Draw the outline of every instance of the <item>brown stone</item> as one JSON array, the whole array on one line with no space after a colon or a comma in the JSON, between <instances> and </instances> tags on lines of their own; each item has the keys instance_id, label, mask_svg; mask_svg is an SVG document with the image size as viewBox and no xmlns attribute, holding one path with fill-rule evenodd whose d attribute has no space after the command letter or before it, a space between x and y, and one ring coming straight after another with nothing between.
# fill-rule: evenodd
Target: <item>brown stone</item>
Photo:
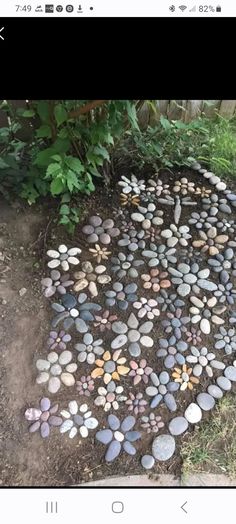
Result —
<instances>
[{"instance_id":1,"label":"brown stone","mask_svg":"<svg viewBox=\"0 0 236 524\"><path fill-rule=\"evenodd\" d=\"M104 372L103 368L96 368L92 371L91 376L94 379L98 377L101 377L104 373Z\"/></svg>"},{"instance_id":2,"label":"brown stone","mask_svg":"<svg viewBox=\"0 0 236 524\"><path fill-rule=\"evenodd\" d=\"M162 280L160 284L160 287L163 288L169 288L171 286L171 282L168 280Z\"/></svg>"},{"instance_id":3,"label":"brown stone","mask_svg":"<svg viewBox=\"0 0 236 524\"><path fill-rule=\"evenodd\" d=\"M217 249L215 246L210 246L209 249L209 253L212 257L213 256L219 253L218 247Z\"/></svg>"}]
</instances>

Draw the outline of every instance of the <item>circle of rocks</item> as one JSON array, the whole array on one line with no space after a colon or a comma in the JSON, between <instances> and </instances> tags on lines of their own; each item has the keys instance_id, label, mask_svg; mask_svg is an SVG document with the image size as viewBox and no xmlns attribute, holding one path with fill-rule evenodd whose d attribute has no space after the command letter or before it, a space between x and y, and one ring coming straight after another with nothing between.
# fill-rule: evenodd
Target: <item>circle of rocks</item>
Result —
<instances>
[{"instance_id":1,"label":"circle of rocks","mask_svg":"<svg viewBox=\"0 0 236 524\"><path fill-rule=\"evenodd\" d=\"M96 215L89 218L88 222L89 223L82 228L82 232L86 235L88 243L92 244L93 243L100 243L104 245L107 245L111 243L112 238L119 236L120 232L119 228L114 227L114 221L111 219L107 219L103 221L102 218Z\"/></svg>"}]
</instances>

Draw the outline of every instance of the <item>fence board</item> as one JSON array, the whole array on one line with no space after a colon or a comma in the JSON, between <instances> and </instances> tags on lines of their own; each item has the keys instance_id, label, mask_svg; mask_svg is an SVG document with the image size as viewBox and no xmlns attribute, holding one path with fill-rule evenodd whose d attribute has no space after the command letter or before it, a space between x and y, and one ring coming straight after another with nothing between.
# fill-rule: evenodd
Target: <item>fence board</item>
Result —
<instances>
[{"instance_id":1,"label":"fence board","mask_svg":"<svg viewBox=\"0 0 236 524\"><path fill-rule=\"evenodd\" d=\"M185 117L185 122L188 122L197 117L201 114L202 104L203 101L201 100L188 100L187 103Z\"/></svg>"},{"instance_id":2,"label":"fence board","mask_svg":"<svg viewBox=\"0 0 236 524\"><path fill-rule=\"evenodd\" d=\"M207 118L211 118L215 116L216 112L219 110L221 101L219 100L211 100L205 101L205 99L203 102L203 106L202 111Z\"/></svg>"},{"instance_id":3,"label":"fence board","mask_svg":"<svg viewBox=\"0 0 236 524\"><path fill-rule=\"evenodd\" d=\"M161 114L167 117L171 120L176 120L181 119L185 122L188 122L197 116L201 114L211 119L217 112L224 117L231 117L236 114L236 100L163 100L157 100L152 102L156 107L156 111L155 113L148 103L144 103L138 112L138 118L141 129L146 129L148 125L155 126ZM31 139L33 128L33 120L29 119L21 119L22 129L18 131L17 138L26 142ZM25 100L11 100L10 102L14 111L20 107L27 107L27 104ZM0 127L4 127L8 125L7 112L0 110Z\"/></svg>"},{"instance_id":4,"label":"fence board","mask_svg":"<svg viewBox=\"0 0 236 524\"><path fill-rule=\"evenodd\" d=\"M221 103L220 107L219 114L224 117L230 118L234 115L236 107L236 100L222 100Z\"/></svg>"},{"instance_id":5,"label":"fence board","mask_svg":"<svg viewBox=\"0 0 236 524\"><path fill-rule=\"evenodd\" d=\"M170 101L168 100L159 100L158 103L160 111L160 113L164 115L165 117L167 114L168 106Z\"/></svg>"},{"instance_id":6,"label":"fence board","mask_svg":"<svg viewBox=\"0 0 236 524\"><path fill-rule=\"evenodd\" d=\"M177 120L182 118L183 111L182 106L182 100L171 100L169 104L168 110L167 113L168 119L173 120Z\"/></svg>"},{"instance_id":7,"label":"fence board","mask_svg":"<svg viewBox=\"0 0 236 524\"><path fill-rule=\"evenodd\" d=\"M159 102L158 100L152 102L155 107L155 112L152 108L151 106L149 109L150 113L149 124L150 126L155 127L155 126L158 122L162 113L161 112Z\"/></svg>"},{"instance_id":8,"label":"fence board","mask_svg":"<svg viewBox=\"0 0 236 524\"><path fill-rule=\"evenodd\" d=\"M150 112L150 110L146 101L138 111L137 114L140 128L143 129L147 128L149 124Z\"/></svg>"}]
</instances>

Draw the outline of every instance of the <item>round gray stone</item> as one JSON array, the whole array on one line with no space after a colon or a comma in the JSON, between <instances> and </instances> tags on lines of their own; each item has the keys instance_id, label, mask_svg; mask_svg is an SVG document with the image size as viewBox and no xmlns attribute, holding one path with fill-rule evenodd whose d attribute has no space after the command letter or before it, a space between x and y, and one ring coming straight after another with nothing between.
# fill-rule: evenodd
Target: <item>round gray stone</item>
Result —
<instances>
[{"instance_id":1,"label":"round gray stone","mask_svg":"<svg viewBox=\"0 0 236 524\"><path fill-rule=\"evenodd\" d=\"M119 292L123 290L123 285L119 282L115 282L113 285L113 287L114 291Z\"/></svg>"},{"instance_id":2,"label":"round gray stone","mask_svg":"<svg viewBox=\"0 0 236 524\"><path fill-rule=\"evenodd\" d=\"M214 398L208 393L204 393L204 392L197 395L197 401L201 409L205 410L203 411L208 411L214 408L215 402Z\"/></svg>"},{"instance_id":3,"label":"round gray stone","mask_svg":"<svg viewBox=\"0 0 236 524\"><path fill-rule=\"evenodd\" d=\"M107 373L113 373L115 371L116 367L115 362L111 361L107 361L106 363L105 361L104 367L104 371Z\"/></svg>"},{"instance_id":4,"label":"round gray stone","mask_svg":"<svg viewBox=\"0 0 236 524\"><path fill-rule=\"evenodd\" d=\"M127 287L126 285L124 289L125 293L130 294L131 292L131 294L136 292L137 288L137 284L133 283L128 284Z\"/></svg>"},{"instance_id":5,"label":"round gray stone","mask_svg":"<svg viewBox=\"0 0 236 524\"><path fill-rule=\"evenodd\" d=\"M129 352L132 357L136 357L140 355L141 352L139 344L136 342L130 344L128 350L129 348Z\"/></svg>"},{"instance_id":6,"label":"round gray stone","mask_svg":"<svg viewBox=\"0 0 236 524\"><path fill-rule=\"evenodd\" d=\"M146 388L146 393L147 395L152 397L153 396L157 395L158 391L156 387L152 386L150 386Z\"/></svg>"},{"instance_id":7,"label":"round gray stone","mask_svg":"<svg viewBox=\"0 0 236 524\"><path fill-rule=\"evenodd\" d=\"M158 436L154 440L152 446L152 452L155 459L161 461L165 461L171 458L175 451L175 439L170 435L166 434Z\"/></svg>"},{"instance_id":8,"label":"round gray stone","mask_svg":"<svg viewBox=\"0 0 236 524\"><path fill-rule=\"evenodd\" d=\"M93 216L89 218L89 222L93 227L97 227L101 225L102 224L102 220L99 216L95 215L97 216Z\"/></svg>"},{"instance_id":9,"label":"round gray stone","mask_svg":"<svg viewBox=\"0 0 236 524\"><path fill-rule=\"evenodd\" d=\"M188 422L185 417L181 417L182 416L178 417L173 418L169 424L169 430L172 435L177 436L183 433L187 430L188 426Z\"/></svg>"},{"instance_id":10,"label":"round gray stone","mask_svg":"<svg viewBox=\"0 0 236 524\"><path fill-rule=\"evenodd\" d=\"M231 381L236 381L236 368L233 366L229 366L225 369L224 373L225 377Z\"/></svg>"},{"instance_id":11,"label":"round gray stone","mask_svg":"<svg viewBox=\"0 0 236 524\"><path fill-rule=\"evenodd\" d=\"M142 463L143 468L148 470L152 468L154 466L155 462L155 460L153 456L151 455L144 455L141 460L141 465Z\"/></svg>"},{"instance_id":12,"label":"round gray stone","mask_svg":"<svg viewBox=\"0 0 236 524\"><path fill-rule=\"evenodd\" d=\"M118 349L124 345L127 341L127 336L124 334L120 334L122 335L118 335L111 343L111 348L114 349Z\"/></svg>"},{"instance_id":13,"label":"round gray stone","mask_svg":"<svg viewBox=\"0 0 236 524\"><path fill-rule=\"evenodd\" d=\"M105 429L107 430L102 430L97 432L95 436L96 439L100 442L104 444L108 444L112 439L112 437L113 435L111 430L109 429Z\"/></svg>"},{"instance_id":14,"label":"round gray stone","mask_svg":"<svg viewBox=\"0 0 236 524\"><path fill-rule=\"evenodd\" d=\"M217 399L219 399L223 397L223 393L221 389L218 386L214 385L210 385L207 390L209 394L213 397Z\"/></svg>"},{"instance_id":15,"label":"round gray stone","mask_svg":"<svg viewBox=\"0 0 236 524\"><path fill-rule=\"evenodd\" d=\"M180 263L178 266L178 271L179 271L183 274L188 274L190 271L190 267L189 265L184 263Z\"/></svg>"},{"instance_id":16,"label":"round gray stone","mask_svg":"<svg viewBox=\"0 0 236 524\"><path fill-rule=\"evenodd\" d=\"M169 374L165 371L164 371L160 373L159 377L160 383L165 385L166 384L169 382Z\"/></svg>"},{"instance_id":17,"label":"round gray stone","mask_svg":"<svg viewBox=\"0 0 236 524\"><path fill-rule=\"evenodd\" d=\"M183 297L187 296L190 293L191 289L190 285L186 283L182 283L184 284L180 284L177 289L178 294Z\"/></svg>"},{"instance_id":18,"label":"round gray stone","mask_svg":"<svg viewBox=\"0 0 236 524\"><path fill-rule=\"evenodd\" d=\"M137 342L140 338L140 334L137 330L133 329L129 330L128 334L128 338L130 342Z\"/></svg>"},{"instance_id":19,"label":"round gray stone","mask_svg":"<svg viewBox=\"0 0 236 524\"><path fill-rule=\"evenodd\" d=\"M221 376L219 377L218 377L216 381L218 386L225 391L230 391L231 389L231 383L229 379L225 377Z\"/></svg>"},{"instance_id":20,"label":"round gray stone","mask_svg":"<svg viewBox=\"0 0 236 524\"><path fill-rule=\"evenodd\" d=\"M176 402L174 396L170 393L166 393L164 397L164 401L169 410L173 412L176 411L177 407ZM160 386L159 389L160 392L160 388L164 386Z\"/></svg>"},{"instance_id":21,"label":"round gray stone","mask_svg":"<svg viewBox=\"0 0 236 524\"><path fill-rule=\"evenodd\" d=\"M127 326L124 322L120 321L114 321L112 325L112 331L117 334L124 334L128 331L128 327Z\"/></svg>"}]
</instances>

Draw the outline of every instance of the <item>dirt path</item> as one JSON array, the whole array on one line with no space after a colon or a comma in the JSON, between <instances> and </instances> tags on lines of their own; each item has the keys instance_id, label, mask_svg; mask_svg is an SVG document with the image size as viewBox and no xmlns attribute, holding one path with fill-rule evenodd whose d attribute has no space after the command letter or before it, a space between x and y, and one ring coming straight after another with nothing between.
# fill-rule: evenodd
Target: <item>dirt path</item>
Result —
<instances>
[{"instance_id":1,"label":"dirt path","mask_svg":"<svg viewBox=\"0 0 236 524\"><path fill-rule=\"evenodd\" d=\"M44 326L47 321L47 312L43 304L39 283L38 273L36 252L32 251L32 245L37 239L41 229L45 227L47 219L40 208L32 210L19 205L11 207L5 202L1 201L0 220L0 249L1 253L0 272L1 347L0 353L1 357L0 378L1 396L1 416L2 420L1 429L0 460L2 464L0 478L2 485L27 485L34 484L37 477L37 485L48 483L48 468L52 468L47 444L41 442L40 438L31 439L25 430L23 414L25 407L38 398L39 390L33 378L32 367L35 357L42 349L44 342Z\"/></svg>"}]
</instances>

